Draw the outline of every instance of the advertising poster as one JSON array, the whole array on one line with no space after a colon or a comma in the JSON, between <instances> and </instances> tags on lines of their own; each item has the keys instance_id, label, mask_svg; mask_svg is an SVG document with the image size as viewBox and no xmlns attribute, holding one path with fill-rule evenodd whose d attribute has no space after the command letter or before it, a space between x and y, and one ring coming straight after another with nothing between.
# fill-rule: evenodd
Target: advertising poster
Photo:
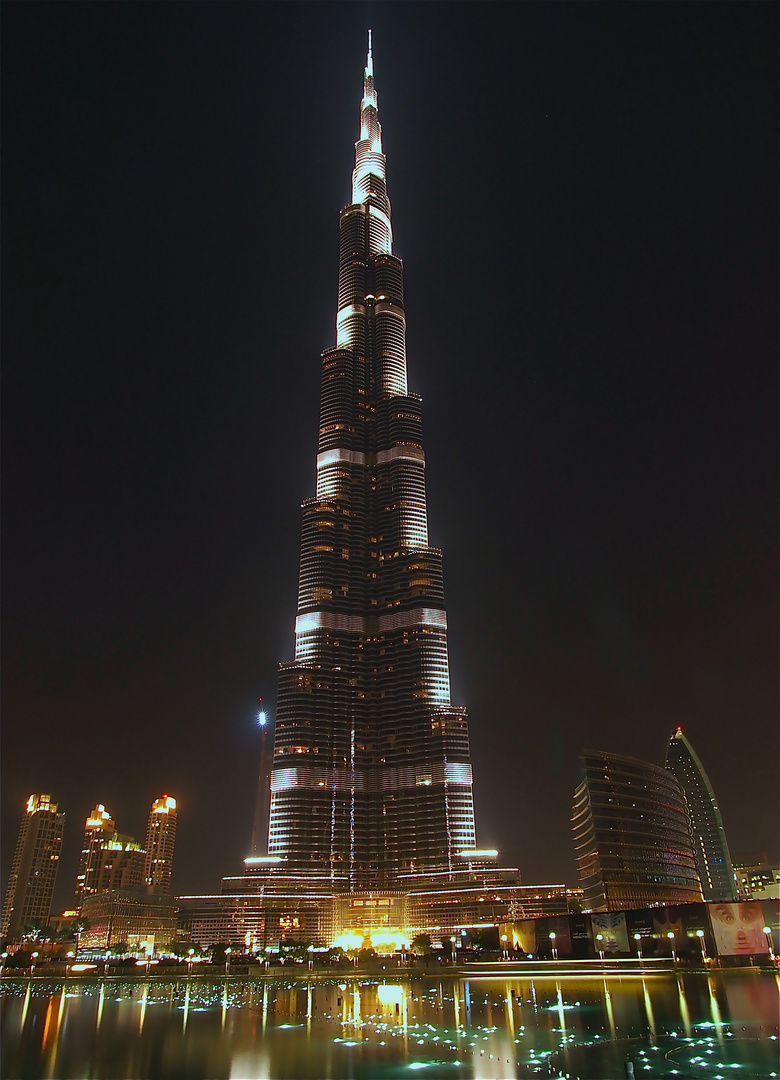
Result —
<instances>
[{"instance_id":1,"label":"advertising poster","mask_svg":"<svg viewBox=\"0 0 780 1080\"><path fill-rule=\"evenodd\" d=\"M595 912L590 915L594 947L597 952L602 951L608 955L612 955L629 952L628 936L625 912ZM602 937L600 942L598 938L600 933Z\"/></svg>"},{"instance_id":2,"label":"advertising poster","mask_svg":"<svg viewBox=\"0 0 780 1080\"><path fill-rule=\"evenodd\" d=\"M761 903L757 901L748 901L739 903L718 903L708 905L708 913L717 950L720 956L754 955L768 953L768 945L767 938L763 931L764 917Z\"/></svg>"},{"instance_id":3,"label":"advertising poster","mask_svg":"<svg viewBox=\"0 0 780 1080\"><path fill-rule=\"evenodd\" d=\"M527 955L535 955L537 938L536 933L536 920L524 920L515 924L515 933L518 947Z\"/></svg>"}]
</instances>

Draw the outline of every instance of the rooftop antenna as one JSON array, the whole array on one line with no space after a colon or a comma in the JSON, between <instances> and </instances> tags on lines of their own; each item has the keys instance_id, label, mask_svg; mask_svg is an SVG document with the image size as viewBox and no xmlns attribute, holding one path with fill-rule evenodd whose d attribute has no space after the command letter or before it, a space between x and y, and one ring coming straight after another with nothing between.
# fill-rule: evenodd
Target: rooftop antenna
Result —
<instances>
[{"instance_id":1,"label":"rooftop antenna","mask_svg":"<svg viewBox=\"0 0 780 1080\"><path fill-rule=\"evenodd\" d=\"M366 72L367 76L373 76L372 43L372 32L370 28L368 31L368 48L366 68Z\"/></svg>"}]
</instances>

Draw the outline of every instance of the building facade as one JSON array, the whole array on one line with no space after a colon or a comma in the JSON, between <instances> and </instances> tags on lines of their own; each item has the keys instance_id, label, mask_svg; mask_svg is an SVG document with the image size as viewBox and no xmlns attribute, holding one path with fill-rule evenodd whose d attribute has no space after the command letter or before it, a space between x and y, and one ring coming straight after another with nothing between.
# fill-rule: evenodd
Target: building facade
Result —
<instances>
[{"instance_id":1,"label":"building facade","mask_svg":"<svg viewBox=\"0 0 780 1080\"><path fill-rule=\"evenodd\" d=\"M177 804L175 799L165 794L152 802L147 826L144 881L153 891L161 895L169 895L177 827Z\"/></svg>"},{"instance_id":2,"label":"building facade","mask_svg":"<svg viewBox=\"0 0 780 1080\"><path fill-rule=\"evenodd\" d=\"M89 925L79 938L80 948L106 950L121 945L129 951L143 950L149 954L165 948L176 939L178 926L177 909L171 901L163 896L150 894L145 887L135 888L117 888L95 894L86 898L82 908L82 915Z\"/></svg>"},{"instance_id":3,"label":"building facade","mask_svg":"<svg viewBox=\"0 0 780 1080\"><path fill-rule=\"evenodd\" d=\"M102 856L103 846L115 833L115 822L103 804L97 804L87 818L74 895L74 902L77 909L81 907L85 898L99 891L98 881Z\"/></svg>"},{"instance_id":4,"label":"building facade","mask_svg":"<svg viewBox=\"0 0 780 1080\"><path fill-rule=\"evenodd\" d=\"M476 845L466 710L451 703L441 550L429 546L420 397L407 387L403 266L393 247L391 214L369 38L350 204L342 210L335 345L323 352L316 494L304 501L294 660L280 665L271 791L268 853L295 874L306 874L337 891L393 886L400 873L453 870L462 854Z\"/></svg>"},{"instance_id":5,"label":"building facade","mask_svg":"<svg viewBox=\"0 0 780 1080\"><path fill-rule=\"evenodd\" d=\"M28 800L25 814L22 820L3 906L0 935L12 937L22 931L27 923L35 921L44 925L48 923L62 844L65 816L52 801L50 794L32 794Z\"/></svg>"},{"instance_id":6,"label":"building facade","mask_svg":"<svg viewBox=\"0 0 780 1080\"><path fill-rule=\"evenodd\" d=\"M580 759L582 778L575 792L572 821L574 846L585 911L610 911L702 901L702 894L684 794L676 779L668 770L634 758L602 752L586 751Z\"/></svg>"},{"instance_id":7,"label":"building facade","mask_svg":"<svg viewBox=\"0 0 780 1080\"><path fill-rule=\"evenodd\" d=\"M733 902L737 900L737 888L728 846L720 812L711 784L702 764L681 728L677 727L669 739L664 766L675 776L685 795L699 874L704 898L708 901Z\"/></svg>"}]
</instances>

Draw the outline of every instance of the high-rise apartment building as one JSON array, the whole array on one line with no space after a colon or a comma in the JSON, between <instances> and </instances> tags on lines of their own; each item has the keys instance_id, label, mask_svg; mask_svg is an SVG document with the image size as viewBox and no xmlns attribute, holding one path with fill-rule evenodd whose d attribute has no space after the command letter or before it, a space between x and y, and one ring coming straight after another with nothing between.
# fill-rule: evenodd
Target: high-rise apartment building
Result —
<instances>
[{"instance_id":1,"label":"high-rise apartment building","mask_svg":"<svg viewBox=\"0 0 780 1080\"><path fill-rule=\"evenodd\" d=\"M572 821L575 855L583 894L583 908L587 911L605 911L701 901L702 894L684 795L676 779L668 770L634 758L602 752L586 751L581 758L582 779L575 792Z\"/></svg>"},{"instance_id":2,"label":"high-rise apartment building","mask_svg":"<svg viewBox=\"0 0 780 1080\"><path fill-rule=\"evenodd\" d=\"M175 799L165 794L152 802L147 826L144 876L145 884L161 895L167 895L170 891L171 876L177 826L177 804Z\"/></svg>"},{"instance_id":3,"label":"high-rise apartment building","mask_svg":"<svg viewBox=\"0 0 780 1080\"><path fill-rule=\"evenodd\" d=\"M58 812L57 804L52 802L50 794L32 794L28 800L25 815L22 819L3 907L0 934L11 936L24 929L25 924L34 920L44 924L48 922L62 844L65 815Z\"/></svg>"},{"instance_id":4,"label":"high-rise apartment building","mask_svg":"<svg viewBox=\"0 0 780 1080\"><path fill-rule=\"evenodd\" d=\"M98 881L104 843L112 837L115 831L115 822L103 804L97 804L86 820L84 837L77 876L74 900L76 907L80 909L85 897L99 891Z\"/></svg>"},{"instance_id":5,"label":"high-rise apartment building","mask_svg":"<svg viewBox=\"0 0 780 1080\"><path fill-rule=\"evenodd\" d=\"M476 843L466 709L451 703L441 550L429 546L420 396L407 387L403 266L393 247L391 214L369 36L350 202L341 212L335 345L323 352L316 494L304 501L294 660L280 665L271 795L268 854L291 872L326 879L335 891L393 884L402 873L447 872L466 865Z\"/></svg>"},{"instance_id":6,"label":"high-rise apartment building","mask_svg":"<svg viewBox=\"0 0 780 1080\"><path fill-rule=\"evenodd\" d=\"M721 815L711 784L702 764L681 728L677 727L669 739L666 752L665 767L674 774L685 795L690 821L695 855L705 901L732 902L737 901L737 887Z\"/></svg>"}]
</instances>

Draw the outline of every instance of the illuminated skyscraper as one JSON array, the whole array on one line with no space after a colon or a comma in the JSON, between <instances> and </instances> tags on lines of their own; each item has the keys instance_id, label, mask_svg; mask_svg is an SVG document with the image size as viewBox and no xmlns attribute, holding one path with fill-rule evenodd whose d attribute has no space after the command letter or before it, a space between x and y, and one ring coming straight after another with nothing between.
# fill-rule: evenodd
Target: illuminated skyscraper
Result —
<instances>
[{"instance_id":1,"label":"illuminated skyscraper","mask_svg":"<svg viewBox=\"0 0 780 1080\"><path fill-rule=\"evenodd\" d=\"M104 843L111 838L115 830L115 822L103 804L97 804L86 820L84 838L80 859L74 899L76 907L80 908L86 896L99 892L99 882L101 858Z\"/></svg>"},{"instance_id":2,"label":"illuminated skyscraper","mask_svg":"<svg viewBox=\"0 0 780 1080\"><path fill-rule=\"evenodd\" d=\"M48 921L62 844L65 814L58 813L57 804L53 803L49 794L32 794L28 800L25 815L22 820L3 907L0 934L13 936L29 922L35 919L45 925Z\"/></svg>"},{"instance_id":3,"label":"illuminated skyscraper","mask_svg":"<svg viewBox=\"0 0 780 1080\"><path fill-rule=\"evenodd\" d=\"M429 546L420 396L407 388L402 261L393 251L391 215L369 37L350 203L341 211L336 343L323 353L316 494L304 501L296 631L295 659L280 666L271 796L268 852L293 872L327 878L336 890L394 884L399 873L462 869L476 843L466 710L451 704L441 550Z\"/></svg>"},{"instance_id":4,"label":"illuminated skyscraper","mask_svg":"<svg viewBox=\"0 0 780 1080\"><path fill-rule=\"evenodd\" d=\"M581 756L582 780L575 792L572 822L575 851L585 911L613 910L700 901L702 897L684 796L674 776L661 767L630 757L601 752L588 751Z\"/></svg>"},{"instance_id":5,"label":"illuminated skyscraper","mask_svg":"<svg viewBox=\"0 0 780 1080\"><path fill-rule=\"evenodd\" d=\"M665 765L675 776L685 794L693 838L694 848L704 899L708 901L733 902L737 900L737 889L727 842L719 808L712 787L702 764L679 726L671 736L667 748Z\"/></svg>"},{"instance_id":6,"label":"illuminated skyscraper","mask_svg":"<svg viewBox=\"0 0 780 1080\"><path fill-rule=\"evenodd\" d=\"M146 840L146 858L144 872L144 882L160 895L167 895L170 891L171 876L177 825L177 804L175 799L166 794L152 803L148 822Z\"/></svg>"}]
</instances>

